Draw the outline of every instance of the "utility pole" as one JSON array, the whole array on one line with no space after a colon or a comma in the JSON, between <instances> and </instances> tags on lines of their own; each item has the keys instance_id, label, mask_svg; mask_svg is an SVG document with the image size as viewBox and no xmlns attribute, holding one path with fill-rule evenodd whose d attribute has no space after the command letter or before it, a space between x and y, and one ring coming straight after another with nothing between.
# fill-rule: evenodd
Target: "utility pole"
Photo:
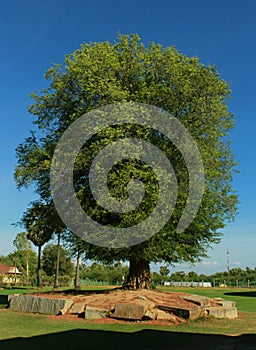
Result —
<instances>
[{"instance_id":1,"label":"utility pole","mask_svg":"<svg viewBox=\"0 0 256 350\"><path fill-rule=\"evenodd\" d=\"M229 261L229 253L230 255L228 248L227 250L226 256L227 258L227 270L228 274L230 270Z\"/></svg>"}]
</instances>

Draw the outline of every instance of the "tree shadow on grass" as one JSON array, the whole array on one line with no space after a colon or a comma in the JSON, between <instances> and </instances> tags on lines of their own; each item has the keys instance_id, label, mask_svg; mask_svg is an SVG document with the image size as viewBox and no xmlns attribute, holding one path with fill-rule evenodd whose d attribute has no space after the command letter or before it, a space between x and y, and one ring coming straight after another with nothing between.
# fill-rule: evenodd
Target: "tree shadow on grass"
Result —
<instances>
[{"instance_id":1,"label":"tree shadow on grass","mask_svg":"<svg viewBox=\"0 0 256 350\"><path fill-rule=\"evenodd\" d=\"M57 294L69 296L72 295L85 295L83 296L94 294L108 294L113 293L113 292L118 290L122 290L122 288L120 287L113 287L115 288L107 289L98 289L100 290L95 289L89 290L91 289L83 290L68 289L66 290L59 290L41 291L36 291L32 294L45 294L47 297L47 294L54 294L59 295Z\"/></svg>"},{"instance_id":2,"label":"tree shadow on grass","mask_svg":"<svg viewBox=\"0 0 256 350\"><path fill-rule=\"evenodd\" d=\"M190 350L256 350L256 335L243 335L235 337L220 335L194 334L190 333L183 333L149 330L144 330L133 333L125 333L108 331L84 330L80 329L57 333L26 338L17 338L0 341L0 349L3 350L58 350L58 349L65 350L126 350L157 350L161 349Z\"/></svg>"},{"instance_id":3,"label":"tree shadow on grass","mask_svg":"<svg viewBox=\"0 0 256 350\"><path fill-rule=\"evenodd\" d=\"M256 291L240 291L238 292L230 292L224 293L224 295L233 296L237 296L252 297L256 297Z\"/></svg>"}]
</instances>

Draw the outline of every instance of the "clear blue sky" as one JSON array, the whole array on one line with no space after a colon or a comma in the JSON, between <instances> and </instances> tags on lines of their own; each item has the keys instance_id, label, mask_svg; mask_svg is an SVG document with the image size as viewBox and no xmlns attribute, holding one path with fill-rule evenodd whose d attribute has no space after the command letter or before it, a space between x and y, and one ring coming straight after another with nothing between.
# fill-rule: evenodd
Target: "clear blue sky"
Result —
<instances>
[{"instance_id":1,"label":"clear blue sky","mask_svg":"<svg viewBox=\"0 0 256 350\"><path fill-rule=\"evenodd\" d=\"M256 174L256 139L255 134L256 124L255 111L256 91L255 87L256 75L256 2L252 0L237 1L161 0L157 1L133 0L128 2L99 0L94 3L80 0L44 1L13 0L1 3L0 22L1 54L0 59L0 102L1 133L0 162L1 166L0 181L0 254L7 254L12 249L12 242L19 229L10 225L19 220L28 203L35 198L31 190L18 191L13 180L13 174L15 162L15 147L24 140L32 126L32 118L27 111L27 107L30 102L29 93L45 87L47 83L42 76L52 63L59 63L63 61L65 54L70 53L79 47L82 42L115 40L117 33L139 33L144 43L158 42L165 46L174 45L183 53L190 56L198 56L204 64L215 64L222 77L232 84L232 99L228 104L236 119L236 125L231 134L233 152L240 163L240 175L235 176L234 185L238 192L241 203L235 223L228 225L224 231L222 243L209 252L210 258L197 267L197 271L208 272L226 269L226 249L230 250L230 267L245 266L255 267L256 261L255 253L256 247L256 222L255 207L256 188L255 184ZM178 270L185 267L178 265Z\"/></svg>"}]
</instances>

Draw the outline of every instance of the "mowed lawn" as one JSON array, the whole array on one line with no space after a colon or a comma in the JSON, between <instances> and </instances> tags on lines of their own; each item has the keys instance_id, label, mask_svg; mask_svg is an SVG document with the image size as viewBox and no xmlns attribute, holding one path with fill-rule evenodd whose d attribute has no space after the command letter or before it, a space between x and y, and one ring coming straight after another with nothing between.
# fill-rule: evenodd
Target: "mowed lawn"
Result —
<instances>
[{"instance_id":1,"label":"mowed lawn","mask_svg":"<svg viewBox=\"0 0 256 350\"><path fill-rule=\"evenodd\" d=\"M0 349L6 350L13 349L22 349L31 350L44 349L48 350L55 349L113 349L123 350L130 349L152 350L157 349L195 349L199 350L207 348L211 350L256 349L256 290L248 289L213 289L185 288L179 289L165 288L159 290L170 291L180 291L212 297L222 297L227 300L236 301L239 313L239 318L232 320L213 319L192 321L176 326L171 325L156 326L150 325L145 322L130 322L114 324L102 324L87 321L83 319L71 320L58 319L44 315L19 313L4 309L0 309Z\"/></svg>"}]
</instances>

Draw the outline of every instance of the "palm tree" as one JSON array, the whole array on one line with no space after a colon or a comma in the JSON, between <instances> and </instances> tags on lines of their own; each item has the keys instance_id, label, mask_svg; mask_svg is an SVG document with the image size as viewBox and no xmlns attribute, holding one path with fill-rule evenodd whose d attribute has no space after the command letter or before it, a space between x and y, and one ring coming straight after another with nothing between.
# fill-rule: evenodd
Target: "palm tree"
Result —
<instances>
[{"instance_id":1,"label":"palm tree","mask_svg":"<svg viewBox=\"0 0 256 350\"><path fill-rule=\"evenodd\" d=\"M30 241L32 241L34 245L38 247L38 255L37 276L37 285L40 289L42 287L41 270L41 252L42 246L50 240L52 236L53 231L49 213L49 205L45 204L41 202L34 202L31 207L27 209L27 210L23 215L22 220L22 224L28 232L27 237Z\"/></svg>"}]
</instances>

